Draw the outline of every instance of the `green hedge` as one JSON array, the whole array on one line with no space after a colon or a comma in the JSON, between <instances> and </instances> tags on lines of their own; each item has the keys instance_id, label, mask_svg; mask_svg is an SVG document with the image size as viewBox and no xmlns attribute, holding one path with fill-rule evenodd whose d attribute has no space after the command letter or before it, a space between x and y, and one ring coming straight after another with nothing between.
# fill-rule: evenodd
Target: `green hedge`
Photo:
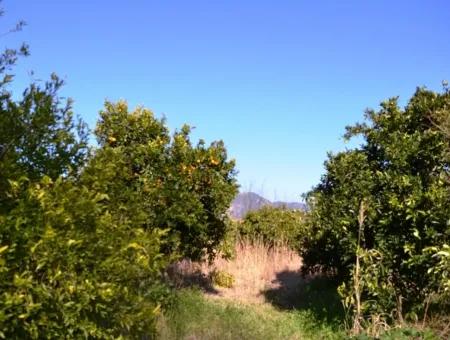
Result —
<instances>
[{"instance_id":1,"label":"green hedge","mask_svg":"<svg viewBox=\"0 0 450 340\"><path fill-rule=\"evenodd\" d=\"M0 216L1 235L0 240L0 337L8 339L77 338L97 338L110 339L125 336L152 335L155 331L155 321L167 292L159 282L159 276L167 261L161 254L162 239L165 232L157 229L149 231L134 227L125 219L118 219L108 209L108 197L62 178L54 182L45 176L39 183L28 183L26 179L12 184L11 198L18 204L9 214Z\"/></svg>"},{"instance_id":2,"label":"green hedge","mask_svg":"<svg viewBox=\"0 0 450 340\"><path fill-rule=\"evenodd\" d=\"M241 222L237 222L237 232L239 236L248 237L252 239L259 239L271 246L282 244L286 244L294 249L298 247L298 243L299 237L303 234L304 230L305 212L283 208L266 206L258 210L249 212Z\"/></svg>"}]
</instances>

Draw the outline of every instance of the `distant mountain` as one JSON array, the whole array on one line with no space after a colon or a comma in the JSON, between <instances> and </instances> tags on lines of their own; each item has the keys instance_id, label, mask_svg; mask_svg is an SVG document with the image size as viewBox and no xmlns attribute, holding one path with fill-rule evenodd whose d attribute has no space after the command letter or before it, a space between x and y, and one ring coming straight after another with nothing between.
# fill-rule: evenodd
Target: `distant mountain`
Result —
<instances>
[{"instance_id":1,"label":"distant mountain","mask_svg":"<svg viewBox=\"0 0 450 340\"><path fill-rule=\"evenodd\" d=\"M277 201L272 203L272 206L277 207L284 207L288 209L295 210L306 210L306 206L304 203L298 202L289 202Z\"/></svg>"},{"instance_id":2,"label":"distant mountain","mask_svg":"<svg viewBox=\"0 0 450 340\"><path fill-rule=\"evenodd\" d=\"M228 211L230 216L235 219L240 219L244 218L249 211L253 211L258 210L265 206L284 207L288 209L297 210L306 210L305 204L298 202L284 202L280 201L272 202L257 194L252 192L242 192L244 193L239 193L233 201Z\"/></svg>"}]
</instances>

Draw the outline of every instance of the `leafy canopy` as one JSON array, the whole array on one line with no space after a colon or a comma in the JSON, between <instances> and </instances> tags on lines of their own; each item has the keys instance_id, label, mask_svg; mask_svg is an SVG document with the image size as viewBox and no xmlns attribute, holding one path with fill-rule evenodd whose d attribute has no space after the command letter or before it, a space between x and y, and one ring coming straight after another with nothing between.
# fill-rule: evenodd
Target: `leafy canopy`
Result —
<instances>
[{"instance_id":1,"label":"leafy canopy","mask_svg":"<svg viewBox=\"0 0 450 340\"><path fill-rule=\"evenodd\" d=\"M390 312L395 309L399 313L419 314L427 297L437 294L442 291L442 281L435 276L433 270L439 261L427 253L428 248L442 249L450 240L449 213L450 209L448 139L436 123L438 118L449 117L450 92L436 93L419 87L404 109L399 107L397 97L382 103L379 111L367 110L366 122L348 127L346 137L363 136L364 142L359 148L331 155L326 163L326 173L319 184L308 196L311 212L311 231L303 241L305 246L302 251L305 272L324 270L338 274L341 282L345 282L348 290L343 290L345 296L352 297L351 286L356 255L361 261L365 302L364 308L368 312ZM362 230L358 221L358 214L362 201L365 208Z\"/></svg>"},{"instance_id":2,"label":"leafy canopy","mask_svg":"<svg viewBox=\"0 0 450 340\"><path fill-rule=\"evenodd\" d=\"M104 339L153 337L156 333L156 318L170 297L161 275L169 263L180 256L200 258L207 254L211 256L222 241L227 225L226 211L237 190L233 161L228 160L223 142L215 142L208 146L201 141L194 147L189 140L190 129L186 126L171 137L163 120L156 119L151 111L141 108L129 113L126 103L106 103L96 129L99 147L93 150L88 149L86 124L74 117L70 101L63 100L58 93L63 83L55 74L46 84L32 83L17 100L7 89L13 78L10 71L18 56L29 54L24 45L20 50L6 50L0 57L0 73L3 77L0 87L0 338L15 339L66 338L95 338Z\"/></svg>"},{"instance_id":3,"label":"leafy canopy","mask_svg":"<svg viewBox=\"0 0 450 340\"><path fill-rule=\"evenodd\" d=\"M131 112L125 102L112 103L107 102L97 125L96 134L100 147L88 164L83 175L83 182L107 193L111 200L112 209L126 215L135 221L135 225L148 229L158 228L168 230L170 241L166 252L175 253L197 259L206 254L213 255L215 250L220 244L226 231L227 221L226 211L237 190L234 166L234 162L227 160L226 150L222 141L214 142L207 147L203 141L194 146L189 139L190 127L184 126L171 137L163 119L156 119L151 111L140 107Z\"/></svg>"}]
</instances>

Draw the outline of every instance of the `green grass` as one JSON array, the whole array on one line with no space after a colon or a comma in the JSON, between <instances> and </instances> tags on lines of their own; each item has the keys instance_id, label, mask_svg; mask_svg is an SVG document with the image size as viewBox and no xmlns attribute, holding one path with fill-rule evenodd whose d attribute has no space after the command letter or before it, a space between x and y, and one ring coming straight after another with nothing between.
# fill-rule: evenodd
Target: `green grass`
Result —
<instances>
[{"instance_id":1,"label":"green grass","mask_svg":"<svg viewBox=\"0 0 450 340\"><path fill-rule=\"evenodd\" d=\"M268 303L262 304L245 304L230 300L207 298L200 290L188 289L183 289L176 292L171 304L158 321L159 339L168 340L187 339L192 340L261 339L267 340L286 339L350 339L343 326L343 311L336 294L336 287L328 280L316 279L299 286L297 291L291 292L286 296L275 290L265 292ZM428 330L419 330L405 326L404 328L393 328L380 335L380 339L386 340L403 339L421 339L426 340L439 339L434 333ZM359 340L368 340L373 338L362 334L352 339Z\"/></svg>"},{"instance_id":2,"label":"green grass","mask_svg":"<svg viewBox=\"0 0 450 340\"><path fill-rule=\"evenodd\" d=\"M420 330L410 327L405 327L403 328L395 328L391 329L380 335L379 340L412 340L410 339L417 340L439 340L440 338L430 330L424 329L426 330ZM371 340L374 338L363 334L360 335L353 338L355 340Z\"/></svg>"},{"instance_id":3,"label":"green grass","mask_svg":"<svg viewBox=\"0 0 450 340\"><path fill-rule=\"evenodd\" d=\"M290 273L281 271L278 275L281 286L277 288L267 290L263 292L266 300L275 306L281 309L291 310L306 311L312 315L316 321L330 325L342 324L344 319L344 311L339 294L338 295L336 284L330 279L318 277L310 280L304 281L294 287L287 288L283 286L283 281L282 277Z\"/></svg>"},{"instance_id":4,"label":"green grass","mask_svg":"<svg viewBox=\"0 0 450 340\"><path fill-rule=\"evenodd\" d=\"M175 300L171 307L159 321L160 339L277 339L345 339L345 334L337 324L323 322L318 320L312 311L306 310L299 310L283 311L269 304L249 305L229 301L217 300L204 297L200 292L193 290L183 290L178 292Z\"/></svg>"}]
</instances>

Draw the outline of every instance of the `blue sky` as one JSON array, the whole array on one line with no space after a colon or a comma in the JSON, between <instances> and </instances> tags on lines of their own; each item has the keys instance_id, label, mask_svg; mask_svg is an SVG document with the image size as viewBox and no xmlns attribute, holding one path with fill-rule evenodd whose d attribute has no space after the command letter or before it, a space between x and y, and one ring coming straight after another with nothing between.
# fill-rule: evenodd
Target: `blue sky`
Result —
<instances>
[{"instance_id":1,"label":"blue sky","mask_svg":"<svg viewBox=\"0 0 450 340\"><path fill-rule=\"evenodd\" d=\"M104 100L126 99L131 106L143 105L152 109L157 116L165 115L170 126L173 130L185 123L195 126L194 138L203 138L207 141L224 139L231 157L236 159L242 189L263 193L268 199L296 200L320 180L327 151L338 151L353 146L343 143L344 127L362 119L364 108L376 108L381 100L399 95L403 104L419 85L440 91L443 79L450 79L450 4L449 0L355 1L176 1L32 0L3 0L6 15L0 21L0 29L5 32L17 19L24 19L28 25L22 32L1 37L3 48L25 41L31 46L31 56L19 62L14 88L22 90L32 79L47 79L51 72L55 72L66 80L67 84L62 93L75 99L75 112L80 115L93 127Z\"/></svg>"}]
</instances>

